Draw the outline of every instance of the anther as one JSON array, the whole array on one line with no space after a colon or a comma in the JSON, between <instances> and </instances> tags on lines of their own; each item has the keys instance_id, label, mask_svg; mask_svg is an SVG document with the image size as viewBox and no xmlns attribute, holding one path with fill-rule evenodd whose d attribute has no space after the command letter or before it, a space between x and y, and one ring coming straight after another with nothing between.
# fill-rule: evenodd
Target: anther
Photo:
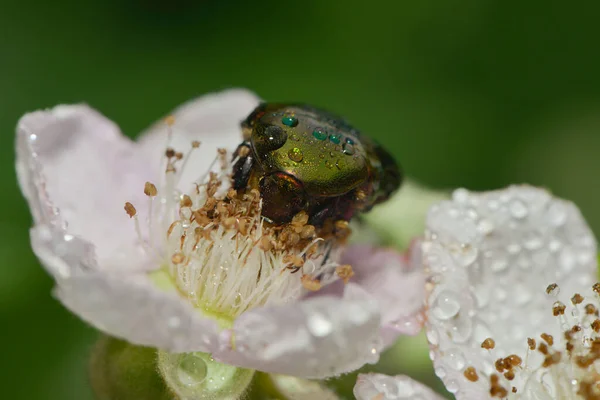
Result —
<instances>
[{"instance_id":1,"label":"anther","mask_svg":"<svg viewBox=\"0 0 600 400\"><path fill-rule=\"evenodd\" d=\"M223 225L226 229L230 229L235 227L237 221L235 217L228 217L223 221Z\"/></svg>"},{"instance_id":2,"label":"anther","mask_svg":"<svg viewBox=\"0 0 600 400\"><path fill-rule=\"evenodd\" d=\"M241 218L238 223L238 231L244 236L248 234L248 229L251 223L248 218Z\"/></svg>"},{"instance_id":3,"label":"anther","mask_svg":"<svg viewBox=\"0 0 600 400\"><path fill-rule=\"evenodd\" d=\"M511 381L515 378L515 374L514 371L511 370L504 373L504 377L508 380Z\"/></svg>"},{"instance_id":4,"label":"anther","mask_svg":"<svg viewBox=\"0 0 600 400\"><path fill-rule=\"evenodd\" d=\"M174 116L172 115L170 115L165 118L165 122L168 126L172 126L174 125L176 120Z\"/></svg>"},{"instance_id":5,"label":"anther","mask_svg":"<svg viewBox=\"0 0 600 400\"><path fill-rule=\"evenodd\" d=\"M227 198L231 200L237 197L237 191L235 189L231 188L230 188L227 193Z\"/></svg>"},{"instance_id":6,"label":"anther","mask_svg":"<svg viewBox=\"0 0 600 400\"><path fill-rule=\"evenodd\" d=\"M308 220L308 214L304 211L302 211L298 213L292 218L291 225L298 226L303 226L307 224Z\"/></svg>"},{"instance_id":7,"label":"anther","mask_svg":"<svg viewBox=\"0 0 600 400\"><path fill-rule=\"evenodd\" d=\"M167 148L165 151L165 156L169 159L174 158L176 153L175 150L172 148Z\"/></svg>"},{"instance_id":8,"label":"anther","mask_svg":"<svg viewBox=\"0 0 600 400\"><path fill-rule=\"evenodd\" d=\"M192 207L193 203L191 197L188 195L183 195L180 200L180 207Z\"/></svg>"},{"instance_id":9,"label":"anther","mask_svg":"<svg viewBox=\"0 0 600 400\"><path fill-rule=\"evenodd\" d=\"M494 349L495 345L495 341L491 338L487 338L482 342L481 347L488 350L493 349Z\"/></svg>"},{"instance_id":10,"label":"anther","mask_svg":"<svg viewBox=\"0 0 600 400\"><path fill-rule=\"evenodd\" d=\"M588 304L586 305L585 306L585 310L586 314L591 315L597 315L597 311L596 307L592 304Z\"/></svg>"},{"instance_id":11,"label":"anther","mask_svg":"<svg viewBox=\"0 0 600 400\"><path fill-rule=\"evenodd\" d=\"M273 247L273 244L271 240L268 236L263 236L259 241L259 248L266 252L270 251Z\"/></svg>"},{"instance_id":12,"label":"anther","mask_svg":"<svg viewBox=\"0 0 600 400\"><path fill-rule=\"evenodd\" d=\"M580 294L576 293L571 299L571 301L573 305L577 305L582 303L584 299Z\"/></svg>"},{"instance_id":13,"label":"anther","mask_svg":"<svg viewBox=\"0 0 600 400\"><path fill-rule=\"evenodd\" d=\"M146 182L144 186L144 194L147 196L152 197L156 196L158 192L156 187L153 183L149 182Z\"/></svg>"},{"instance_id":14,"label":"anther","mask_svg":"<svg viewBox=\"0 0 600 400\"><path fill-rule=\"evenodd\" d=\"M321 289L321 283L319 279L311 277L310 275L302 275L301 280L302 285L306 290L313 291L317 291Z\"/></svg>"},{"instance_id":15,"label":"anther","mask_svg":"<svg viewBox=\"0 0 600 400\"><path fill-rule=\"evenodd\" d=\"M357 190L355 193L355 199L360 202L361 201L365 200L367 197L367 193L363 190Z\"/></svg>"},{"instance_id":16,"label":"anther","mask_svg":"<svg viewBox=\"0 0 600 400\"><path fill-rule=\"evenodd\" d=\"M499 376L493 373L490 377L490 395L493 397L505 398L508 394L507 390L499 384Z\"/></svg>"},{"instance_id":17,"label":"anther","mask_svg":"<svg viewBox=\"0 0 600 400\"><path fill-rule=\"evenodd\" d=\"M560 351L546 356L542 365L545 369L546 368L552 365L560 363L561 355Z\"/></svg>"},{"instance_id":18,"label":"anther","mask_svg":"<svg viewBox=\"0 0 600 400\"><path fill-rule=\"evenodd\" d=\"M474 367L470 366L471 367L467 367L464 372L464 375L466 379L472 382L477 382L479 379L479 377Z\"/></svg>"},{"instance_id":19,"label":"anther","mask_svg":"<svg viewBox=\"0 0 600 400\"><path fill-rule=\"evenodd\" d=\"M554 292L558 287L559 286L555 283L551 283L553 284L548 285L546 289L546 293L549 294L549 295L554 293Z\"/></svg>"},{"instance_id":20,"label":"anther","mask_svg":"<svg viewBox=\"0 0 600 400\"><path fill-rule=\"evenodd\" d=\"M135 215L136 217L137 212L134 206L130 202L126 202L124 208L124 209L129 216L131 218L133 218Z\"/></svg>"},{"instance_id":21,"label":"anther","mask_svg":"<svg viewBox=\"0 0 600 400\"><path fill-rule=\"evenodd\" d=\"M505 370L504 359L500 358L495 361L495 369L500 373L501 373Z\"/></svg>"},{"instance_id":22,"label":"anther","mask_svg":"<svg viewBox=\"0 0 600 400\"><path fill-rule=\"evenodd\" d=\"M546 333L543 333L539 336L550 346L551 346L555 343L554 342L553 336Z\"/></svg>"},{"instance_id":23,"label":"anther","mask_svg":"<svg viewBox=\"0 0 600 400\"><path fill-rule=\"evenodd\" d=\"M512 354L505 358L505 365L509 365L515 367L520 366L522 362L522 358L515 354Z\"/></svg>"},{"instance_id":24,"label":"anther","mask_svg":"<svg viewBox=\"0 0 600 400\"><path fill-rule=\"evenodd\" d=\"M335 222L335 226L336 230L347 230L349 227L348 221L343 220L339 220Z\"/></svg>"},{"instance_id":25,"label":"anther","mask_svg":"<svg viewBox=\"0 0 600 400\"><path fill-rule=\"evenodd\" d=\"M315 235L315 227L312 225L307 225L303 226L300 232L300 235L301 239L310 239L314 237Z\"/></svg>"},{"instance_id":26,"label":"anther","mask_svg":"<svg viewBox=\"0 0 600 400\"><path fill-rule=\"evenodd\" d=\"M209 211L212 210L213 210L217 203L217 200L213 197L208 197L206 201L205 202L204 208Z\"/></svg>"},{"instance_id":27,"label":"anther","mask_svg":"<svg viewBox=\"0 0 600 400\"><path fill-rule=\"evenodd\" d=\"M300 267L304 265L304 261L302 257L296 255L288 254L283 258L283 262L289 264L290 264L294 267Z\"/></svg>"},{"instance_id":28,"label":"anther","mask_svg":"<svg viewBox=\"0 0 600 400\"><path fill-rule=\"evenodd\" d=\"M173 264L181 264L185 260L185 256L181 253L176 253L172 255L171 260Z\"/></svg>"},{"instance_id":29,"label":"anther","mask_svg":"<svg viewBox=\"0 0 600 400\"><path fill-rule=\"evenodd\" d=\"M555 316L564 315L564 314L566 307L562 302L558 301L554 303L553 308L553 315Z\"/></svg>"},{"instance_id":30,"label":"anther","mask_svg":"<svg viewBox=\"0 0 600 400\"><path fill-rule=\"evenodd\" d=\"M351 265L347 264L336 267L336 274L339 278L343 280L344 284L347 284L354 275L354 272Z\"/></svg>"}]
</instances>

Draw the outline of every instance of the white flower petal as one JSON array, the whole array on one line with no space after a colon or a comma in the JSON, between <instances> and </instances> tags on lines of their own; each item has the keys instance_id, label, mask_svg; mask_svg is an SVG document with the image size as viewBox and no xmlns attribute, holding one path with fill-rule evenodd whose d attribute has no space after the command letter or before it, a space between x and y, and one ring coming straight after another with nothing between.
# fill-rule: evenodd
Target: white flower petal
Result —
<instances>
[{"instance_id":1,"label":"white flower petal","mask_svg":"<svg viewBox=\"0 0 600 400\"><path fill-rule=\"evenodd\" d=\"M115 125L97 112L84 105L64 106L45 111L39 111L27 114L19 121L17 129L17 168L20 185L32 211L35 223L67 228L69 233L81 237L95 246L98 262L105 267L133 268L140 256L134 244L135 238L133 229L124 229L118 224L128 222L123 207L125 201L135 202L143 197L143 187L145 179L152 179L154 171L147 168L135 151L135 144L123 136ZM122 260L127 260L127 265L123 266Z\"/></svg>"},{"instance_id":2,"label":"white flower petal","mask_svg":"<svg viewBox=\"0 0 600 400\"><path fill-rule=\"evenodd\" d=\"M343 264L347 263L351 265L355 274L350 281L360 286L377 300L382 314L382 326L384 333L384 341L387 347L401 334L414 335L419 332L423 324L422 312L425 296L425 277L422 269L415 267L420 266L420 259L417 259L418 263L411 263L410 255L404 256L391 249L380 249L362 245L350 246L344 253L341 262Z\"/></svg>"},{"instance_id":3,"label":"white flower petal","mask_svg":"<svg viewBox=\"0 0 600 400\"><path fill-rule=\"evenodd\" d=\"M44 225L40 225L32 229L31 236L34 251L41 261L54 275L57 283L55 294L67 308L95 327L111 335L125 339L134 344L156 347L174 352L205 351L209 352L216 346L218 337L218 327L214 321L205 317L196 309L174 292L161 291L150 280L147 274L125 271L99 271L94 258L93 247L76 237L64 234L61 230Z\"/></svg>"},{"instance_id":4,"label":"white flower petal","mask_svg":"<svg viewBox=\"0 0 600 400\"><path fill-rule=\"evenodd\" d=\"M201 149L209 149L214 153L201 156L196 155L190 158L181 177L182 191L189 188L185 185L190 185L205 173L215 158L216 154L214 149L223 148L232 151L242 142L241 123L259 103L260 99L250 91L243 89L232 89L206 95L185 103L174 110L170 115L175 118L172 137L169 146L176 150L184 153L188 152L191 146L191 142L197 140L201 142ZM142 146L142 152L150 159L157 160L161 159L167 145L168 128L164 121L159 121L142 134L139 141Z\"/></svg>"},{"instance_id":5,"label":"white flower petal","mask_svg":"<svg viewBox=\"0 0 600 400\"><path fill-rule=\"evenodd\" d=\"M443 397L424 385L414 380L409 377L400 375L396 376L391 376L373 373L359 375L353 392L357 400L443 400Z\"/></svg>"},{"instance_id":6,"label":"white flower petal","mask_svg":"<svg viewBox=\"0 0 600 400\"><path fill-rule=\"evenodd\" d=\"M343 299L326 296L309 298L294 304L277 307L269 307L254 309L242 314L235 322L232 331L222 337L222 350L213 354L215 359L238 366L257 369L263 371L309 378L322 378L336 375L356 369L367 363L373 363L378 360L381 347L381 339L379 333L380 318L376 302L363 290L351 283L347 285Z\"/></svg>"},{"instance_id":7,"label":"white flower petal","mask_svg":"<svg viewBox=\"0 0 600 400\"><path fill-rule=\"evenodd\" d=\"M572 203L554 198L546 191L526 186L514 186L504 190L479 194L457 189L452 199L431 208L427 221L428 230L423 249L424 263L429 272L430 290L427 301L428 309L428 338L433 351L435 368L448 390L455 393L457 399L489 398L489 375L494 372L494 360L514 353L526 361L528 337L538 338L542 332L562 337L558 321L552 314L552 304L558 299L545 295L548 284L557 283L562 291L559 297L565 304L574 293L585 291L594 283L596 268L596 241L577 208ZM469 382L464 375L464 369L473 366L479 375L478 383ZM497 346L492 350L481 349L481 344L488 337L493 337ZM504 387L509 390L514 385L520 393L523 385L516 379ZM529 353L529 362L538 354Z\"/></svg>"}]
</instances>

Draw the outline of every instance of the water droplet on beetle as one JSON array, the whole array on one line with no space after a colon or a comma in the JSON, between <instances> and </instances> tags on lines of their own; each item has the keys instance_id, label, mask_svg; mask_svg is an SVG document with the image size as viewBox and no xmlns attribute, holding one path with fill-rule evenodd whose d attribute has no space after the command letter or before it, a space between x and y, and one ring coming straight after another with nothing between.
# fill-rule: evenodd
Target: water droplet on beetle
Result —
<instances>
[{"instance_id":1,"label":"water droplet on beetle","mask_svg":"<svg viewBox=\"0 0 600 400\"><path fill-rule=\"evenodd\" d=\"M327 132L320 128L313 130L313 137L314 137L318 140L322 141L328 138Z\"/></svg>"},{"instance_id":2,"label":"water droplet on beetle","mask_svg":"<svg viewBox=\"0 0 600 400\"><path fill-rule=\"evenodd\" d=\"M295 147L291 149L290 149L288 153L288 156L292 161L297 162L301 162L303 159L303 154L300 148Z\"/></svg>"},{"instance_id":3,"label":"water droplet on beetle","mask_svg":"<svg viewBox=\"0 0 600 400\"><path fill-rule=\"evenodd\" d=\"M286 132L280 127L275 125L271 125L266 127L263 131L259 131L256 135L256 139L263 149L267 151L272 151L276 150L280 148L287 142L288 136Z\"/></svg>"},{"instance_id":4,"label":"water droplet on beetle","mask_svg":"<svg viewBox=\"0 0 600 400\"><path fill-rule=\"evenodd\" d=\"M354 148L355 147L350 144L346 143L343 146L343 153L347 155L353 155L355 151Z\"/></svg>"},{"instance_id":5,"label":"water droplet on beetle","mask_svg":"<svg viewBox=\"0 0 600 400\"><path fill-rule=\"evenodd\" d=\"M287 115L289 116L284 116L282 119L282 123L285 125L290 127L294 127L298 125L298 120L295 116L291 116Z\"/></svg>"}]
</instances>

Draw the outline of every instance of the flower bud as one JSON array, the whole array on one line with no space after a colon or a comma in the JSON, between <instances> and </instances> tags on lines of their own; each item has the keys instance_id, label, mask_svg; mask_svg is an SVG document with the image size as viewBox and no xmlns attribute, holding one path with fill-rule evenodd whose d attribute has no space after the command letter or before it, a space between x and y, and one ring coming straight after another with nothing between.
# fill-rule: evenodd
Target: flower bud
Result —
<instances>
[{"instance_id":1,"label":"flower bud","mask_svg":"<svg viewBox=\"0 0 600 400\"><path fill-rule=\"evenodd\" d=\"M255 371L235 367L217 362L208 354L199 352L175 354L162 351L158 351L158 369L169 389L181 399L195 399L199 400L206 399L236 400L242 398L249 386Z\"/></svg>"}]
</instances>

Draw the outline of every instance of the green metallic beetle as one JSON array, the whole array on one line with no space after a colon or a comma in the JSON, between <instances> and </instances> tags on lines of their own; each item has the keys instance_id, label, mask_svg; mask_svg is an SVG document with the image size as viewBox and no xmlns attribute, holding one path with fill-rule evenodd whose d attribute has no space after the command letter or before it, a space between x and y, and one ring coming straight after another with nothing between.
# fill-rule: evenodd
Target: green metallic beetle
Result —
<instances>
[{"instance_id":1,"label":"green metallic beetle","mask_svg":"<svg viewBox=\"0 0 600 400\"><path fill-rule=\"evenodd\" d=\"M367 211L374 205L385 200L401 185L402 177L399 168L391 155L371 139L361 134L342 119L328 112L307 105L262 103L242 123L244 142L239 145L234 155L233 188L237 190L258 188L263 202L262 214L270 223L281 224L289 222L295 214L303 210L307 212L310 224L320 226L328 219L349 221L358 211Z\"/></svg>"}]
</instances>

